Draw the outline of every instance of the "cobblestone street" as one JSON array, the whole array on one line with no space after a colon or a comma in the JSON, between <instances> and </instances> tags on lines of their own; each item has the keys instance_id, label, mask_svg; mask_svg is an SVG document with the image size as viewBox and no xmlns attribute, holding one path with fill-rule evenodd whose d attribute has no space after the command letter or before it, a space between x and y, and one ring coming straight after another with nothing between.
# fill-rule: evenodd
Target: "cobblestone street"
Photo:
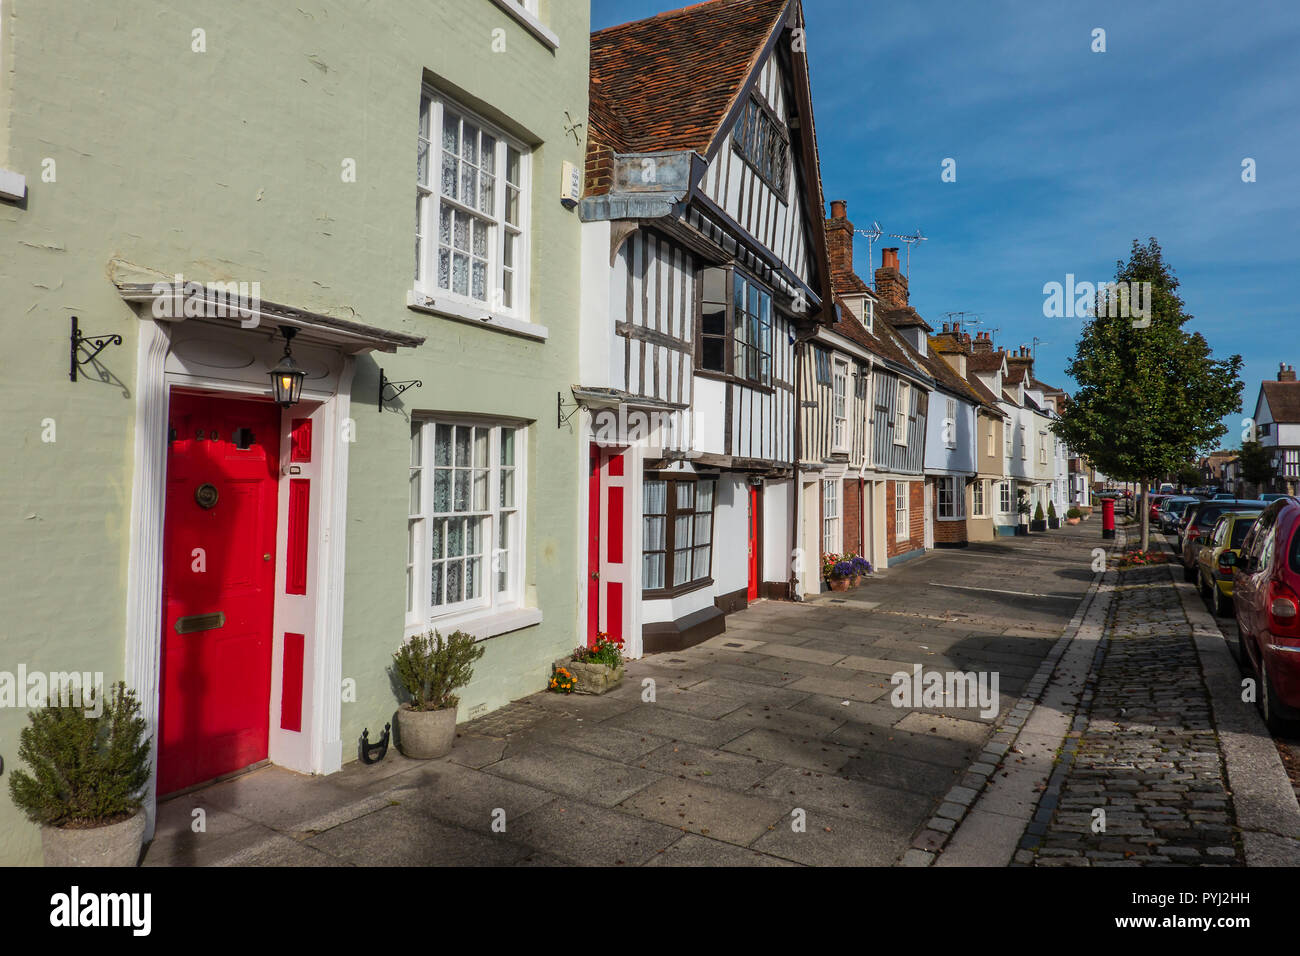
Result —
<instances>
[{"instance_id":1,"label":"cobblestone street","mask_svg":"<svg viewBox=\"0 0 1300 956\"><path fill-rule=\"evenodd\" d=\"M1240 847L1234 846L1231 797L1226 786L1218 744L1192 631L1166 566L1124 571L1100 651L1104 656L1099 676L1085 688L1081 706L1091 709L1084 733L1068 742L1063 764L1068 767L1055 812L1040 839L1032 831L1044 828L1041 822L1032 825L1027 844L1036 851L1033 862L1039 866L1243 863ZM1041 808L1058 799L1050 790Z\"/></svg>"}]
</instances>

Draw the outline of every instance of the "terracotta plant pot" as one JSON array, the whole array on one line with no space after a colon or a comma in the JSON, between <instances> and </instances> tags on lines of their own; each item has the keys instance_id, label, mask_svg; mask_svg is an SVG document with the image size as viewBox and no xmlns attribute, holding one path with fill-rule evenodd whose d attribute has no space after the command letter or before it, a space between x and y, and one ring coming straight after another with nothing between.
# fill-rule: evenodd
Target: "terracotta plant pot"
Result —
<instances>
[{"instance_id":1,"label":"terracotta plant pot","mask_svg":"<svg viewBox=\"0 0 1300 956\"><path fill-rule=\"evenodd\" d=\"M455 736L456 712L454 708L426 711L414 711L409 704L402 704L397 713L397 745L402 755L414 759L431 759L445 756L452 748Z\"/></svg>"},{"instance_id":2,"label":"terracotta plant pot","mask_svg":"<svg viewBox=\"0 0 1300 956\"><path fill-rule=\"evenodd\" d=\"M831 591L842 592L847 591L850 587L850 580L847 578L833 578L828 580Z\"/></svg>"},{"instance_id":3,"label":"terracotta plant pot","mask_svg":"<svg viewBox=\"0 0 1300 956\"><path fill-rule=\"evenodd\" d=\"M46 867L133 867L137 865L142 846L146 820L144 810L139 810L132 816L124 820L102 826L82 829L42 826L41 831L44 862Z\"/></svg>"},{"instance_id":4,"label":"terracotta plant pot","mask_svg":"<svg viewBox=\"0 0 1300 956\"><path fill-rule=\"evenodd\" d=\"M1077 525L1081 522L1082 518L1066 518L1066 523L1072 526Z\"/></svg>"},{"instance_id":5,"label":"terracotta plant pot","mask_svg":"<svg viewBox=\"0 0 1300 956\"><path fill-rule=\"evenodd\" d=\"M574 676L574 693L593 695L599 695L609 692L621 684L625 669L623 665L615 668L599 663L564 660L555 662L557 667L564 667Z\"/></svg>"},{"instance_id":6,"label":"terracotta plant pot","mask_svg":"<svg viewBox=\"0 0 1300 956\"><path fill-rule=\"evenodd\" d=\"M856 574L851 577L850 582L850 586L854 588L858 587L862 581L863 575L859 574Z\"/></svg>"}]
</instances>

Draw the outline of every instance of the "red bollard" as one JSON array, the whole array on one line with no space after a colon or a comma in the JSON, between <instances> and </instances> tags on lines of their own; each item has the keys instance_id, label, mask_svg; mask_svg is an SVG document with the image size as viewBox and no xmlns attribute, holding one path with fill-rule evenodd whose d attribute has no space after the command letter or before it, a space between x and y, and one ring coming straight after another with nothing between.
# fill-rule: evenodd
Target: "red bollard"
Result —
<instances>
[{"instance_id":1,"label":"red bollard","mask_svg":"<svg viewBox=\"0 0 1300 956\"><path fill-rule=\"evenodd\" d=\"M1114 539L1116 535L1115 506L1115 500L1111 498L1102 499L1102 533L1104 539Z\"/></svg>"}]
</instances>

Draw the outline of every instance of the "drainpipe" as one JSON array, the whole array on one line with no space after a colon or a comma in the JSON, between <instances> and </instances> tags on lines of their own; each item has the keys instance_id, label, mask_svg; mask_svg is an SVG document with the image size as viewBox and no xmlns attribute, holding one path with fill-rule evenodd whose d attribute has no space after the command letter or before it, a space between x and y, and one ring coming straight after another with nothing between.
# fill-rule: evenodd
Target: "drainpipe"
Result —
<instances>
[{"instance_id":1,"label":"drainpipe","mask_svg":"<svg viewBox=\"0 0 1300 956\"><path fill-rule=\"evenodd\" d=\"M801 496L800 465L802 450L802 380L803 362L806 340L796 335L795 349L794 414L793 480L792 491L793 505L791 510L792 532L791 544L792 552L800 548L799 527L799 517ZM788 586L790 600L797 602L803 601L794 562L791 562L791 570Z\"/></svg>"}]
</instances>

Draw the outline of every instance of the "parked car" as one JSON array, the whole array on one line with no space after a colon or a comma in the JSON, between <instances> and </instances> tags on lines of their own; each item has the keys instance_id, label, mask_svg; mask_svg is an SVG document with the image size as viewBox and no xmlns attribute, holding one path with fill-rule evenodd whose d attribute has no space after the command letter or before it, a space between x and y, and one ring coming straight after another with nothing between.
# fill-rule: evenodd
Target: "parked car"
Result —
<instances>
[{"instance_id":1,"label":"parked car","mask_svg":"<svg viewBox=\"0 0 1300 956\"><path fill-rule=\"evenodd\" d=\"M1208 534L1221 514L1231 511L1238 511L1260 513L1268 504L1258 500L1237 500L1229 501L1215 500L1201 503L1188 508L1180 533L1179 548L1186 581L1193 582L1196 577L1196 548L1202 538Z\"/></svg>"},{"instance_id":2,"label":"parked car","mask_svg":"<svg viewBox=\"0 0 1300 956\"><path fill-rule=\"evenodd\" d=\"M1161 503L1171 496L1164 494L1153 494L1148 495L1149 507L1149 520L1153 523L1157 521Z\"/></svg>"},{"instance_id":3,"label":"parked car","mask_svg":"<svg viewBox=\"0 0 1300 956\"><path fill-rule=\"evenodd\" d=\"M1180 520L1188 507L1201 500L1190 496L1175 496L1163 501L1157 519L1160 529L1168 534L1177 532Z\"/></svg>"},{"instance_id":4,"label":"parked car","mask_svg":"<svg viewBox=\"0 0 1300 956\"><path fill-rule=\"evenodd\" d=\"M1235 496L1231 494L1225 493L1217 493L1213 495L1212 500L1234 500Z\"/></svg>"},{"instance_id":5,"label":"parked car","mask_svg":"<svg viewBox=\"0 0 1300 956\"><path fill-rule=\"evenodd\" d=\"M1260 500L1271 502L1291 497L1289 495L1277 493L1270 493L1266 494L1262 494L1258 496Z\"/></svg>"},{"instance_id":6,"label":"parked car","mask_svg":"<svg viewBox=\"0 0 1300 956\"><path fill-rule=\"evenodd\" d=\"M1256 521L1234 563L1234 604L1238 626L1241 663L1257 675L1257 702L1271 731L1287 731L1287 724L1300 714L1300 534L1300 501L1288 498L1271 503Z\"/></svg>"},{"instance_id":7,"label":"parked car","mask_svg":"<svg viewBox=\"0 0 1300 956\"><path fill-rule=\"evenodd\" d=\"M1239 554L1243 543L1258 517L1258 513L1248 512L1224 512L1218 519L1210 533L1203 539L1197 549L1197 583L1202 595L1210 598L1215 616L1227 616L1233 594L1233 555Z\"/></svg>"}]
</instances>

